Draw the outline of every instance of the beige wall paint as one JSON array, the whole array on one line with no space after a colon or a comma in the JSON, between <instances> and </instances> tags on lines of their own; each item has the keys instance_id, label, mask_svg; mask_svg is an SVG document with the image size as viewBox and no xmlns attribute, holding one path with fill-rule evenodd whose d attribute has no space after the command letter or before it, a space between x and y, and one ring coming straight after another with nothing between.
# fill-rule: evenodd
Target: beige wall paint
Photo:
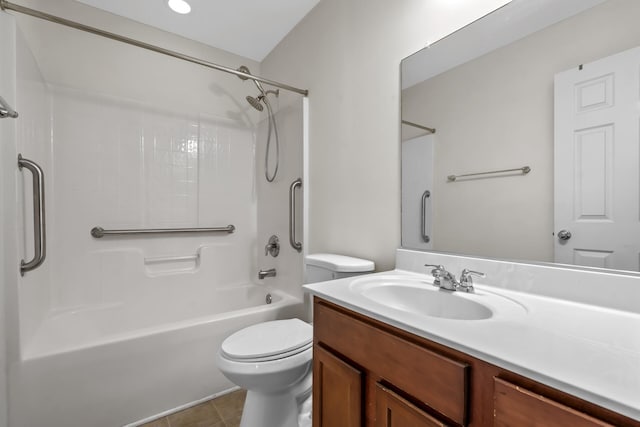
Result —
<instances>
[{"instance_id":1,"label":"beige wall paint","mask_svg":"<svg viewBox=\"0 0 640 427\"><path fill-rule=\"evenodd\" d=\"M612 0L510 45L405 90L403 94L403 115L408 121L428 117L429 125L437 128L433 196L434 203L433 234L434 250L503 258L543 261L553 261L553 125L553 80L556 73L638 45L640 41L640 29L634 19L640 14L640 3L635 0ZM522 167L529 165L533 171L526 176L447 183L446 175Z\"/></svg>"},{"instance_id":2,"label":"beige wall paint","mask_svg":"<svg viewBox=\"0 0 640 427\"><path fill-rule=\"evenodd\" d=\"M404 0L391 2L384 0L323 0L278 46L262 63L262 72L266 76L309 89L310 127L310 180L305 189L310 192L308 252L334 252L375 260L378 271L394 267L395 249L400 246L400 219L399 66L401 59L506 2L506 0L463 0L455 2L440 0Z\"/></svg>"}]
</instances>

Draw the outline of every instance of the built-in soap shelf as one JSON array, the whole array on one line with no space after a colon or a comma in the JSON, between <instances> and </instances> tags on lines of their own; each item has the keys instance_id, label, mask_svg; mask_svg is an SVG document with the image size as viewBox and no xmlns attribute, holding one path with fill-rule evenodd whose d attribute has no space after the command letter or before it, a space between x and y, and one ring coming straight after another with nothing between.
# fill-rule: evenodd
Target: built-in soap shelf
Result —
<instances>
[{"instance_id":1,"label":"built-in soap shelf","mask_svg":"<svg viewBox=\"0 0 640 427\"><path fill-rule=\"evenodd\" d=\"M144 262L146 273L150 275L156 275L188 272L195 271L200 264L200 256L201 252L199 249L196 254L192 255L171 256L157 257L145 257Z\"/></svg>"}]
</instances>

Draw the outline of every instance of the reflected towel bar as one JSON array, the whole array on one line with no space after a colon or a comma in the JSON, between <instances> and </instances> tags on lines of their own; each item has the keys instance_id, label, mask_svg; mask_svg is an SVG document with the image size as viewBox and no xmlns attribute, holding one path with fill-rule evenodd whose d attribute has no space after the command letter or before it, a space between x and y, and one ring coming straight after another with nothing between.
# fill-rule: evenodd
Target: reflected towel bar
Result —
<instances>
[{"instance_id":1,"label":"reflected towel bar","mask_svg":"<svg viewBox=\"0 0 640 427\"><path fill-rule=\"evenodd\" d=\"M187 228L165 229L136 229L114 230L106 230L101 227L94 227L91 231L91 235L95 238L101 238L107 235L130 235L153 234L165 234L188 233L205 233L214 232L214 233L221 232L232 233L236 230L234 225L229 225L225 227L201 228Z\"/></svg>"},{"instance_id":2,"label":"reflected towel bar","mask_svg":"<svg viewBox=\"0 0 640 427\"><path fill-rule=\"evenodd\" d=\"M401 120L402 124L408 125L417 128L422 129L429 132L429 133L434 134L436 133L436 129L417 124L416 123L405 120Z\"/></svg>"},{"instance_id":3,"label":"reflected towel bar","mask_svg":"<svg viewBox=\"0 0 640 427\"><path fill-rule=\"evenodd\" d=\"M504 173L513 172L521 172L524 176L524 174L528 174L532 169L528 166L523 166L525 167L510 169L500 170L485 172L467 174L455 175L449 175L446 179L450 182L456 181L457 178L466 177L479 176L484 175Z\"/></svg>"}]
</instances>

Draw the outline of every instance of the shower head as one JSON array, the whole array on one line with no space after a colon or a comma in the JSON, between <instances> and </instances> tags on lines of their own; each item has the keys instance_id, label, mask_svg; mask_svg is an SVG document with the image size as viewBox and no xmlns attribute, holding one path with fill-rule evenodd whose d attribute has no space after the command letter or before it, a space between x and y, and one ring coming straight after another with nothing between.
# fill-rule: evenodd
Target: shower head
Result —
<instances>
[{"instance_id":1,"label":"shower head","mask_svg":"<svg viewBox=\"0 0 640 427\"><path fill-rule=\"evenodd\" d=\"M262 94L266 93L261 83L254 79L251 79L259 90L260 90ZM242 65L236 70L238 71L247 74L251 74L250 70L246 66ZM240 76L238 76L240 79L245 80L249 79L248 77Z\"/></svg>"},{"instance_id":2,"label":"shower head","mask_svg":"<svg viewBox=\"0 0 640 427\"><path fill-rule=\"evenodd\" d=\"M262 104L261 105L261 101L263 98L262 94L256 98L249 96L246 97L247 102L258 111L263 111L264 108Z\"/></svg>"}]
</instances>

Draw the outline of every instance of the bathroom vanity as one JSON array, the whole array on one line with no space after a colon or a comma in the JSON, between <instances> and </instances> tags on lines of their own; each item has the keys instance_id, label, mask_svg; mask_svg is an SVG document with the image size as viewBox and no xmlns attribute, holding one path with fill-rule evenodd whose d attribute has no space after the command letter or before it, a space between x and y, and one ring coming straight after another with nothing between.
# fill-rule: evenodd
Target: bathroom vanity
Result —
<instances>
[{"instance_id":1,"label":"bathroom vanity","mask_svg":"<svg viewBox=\"0 0 640 427\"><path fill-rule=\"evenodd\" d=\"M567 283L563 298L535 282L568 273L556 267L534 266L399 250L398 267L415 271L398 270L350 279L306 285L306 290L314 295L314 427L399 426L640 426L640 342L637 331L640 326L640 313L608 302L596 305L590 300L595 282L587 277L592 272L571 272L575 280ZM423 263L457 266L456 259L470 267L490 269L498 286L487 286L492 276L474 285L476 291L468 294L438 290ZM514 277L520 277L519 285L505 286ZM490 312L474 309L475 303L484 306ZM621 283L620 292L630 291ZM579 296L570 299L571 289ZM637 298L637 291L632 291L629 297ZM615 290L616 278L609 277ZM445 304L453 308L435 307Z\"/></svg>"}]
</instances>

